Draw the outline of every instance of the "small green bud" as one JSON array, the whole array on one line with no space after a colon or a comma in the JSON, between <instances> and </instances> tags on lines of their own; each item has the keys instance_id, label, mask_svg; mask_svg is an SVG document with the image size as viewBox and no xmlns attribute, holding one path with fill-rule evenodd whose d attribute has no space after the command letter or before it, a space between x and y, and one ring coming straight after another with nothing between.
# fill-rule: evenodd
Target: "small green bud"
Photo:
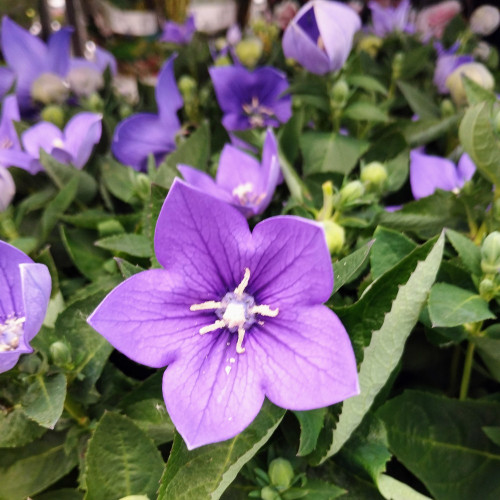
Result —
<instances>
[{"instance_id":1,"label":"small green bud","mask_svg":"<svg viewBox=\"0 0 500 500\"><path fill-rule=\"evenodd\" d=\"M356 180L348 183L340 189L340 205L342 206L350 204L357 201L364 195L365 191L365 187L361 181Z\"/></svg>"},{"instance_id":2,"label":"small green bud","mask_svg":"<svg viewBox=\"0 0 500 500\"><path fill-rule=\"evenodd\" d=\"M360 178L367 188L368 189L382 190L386 181L388 176L387 171L385 167L382 163L378 162L371 162L362 169Z\"/></svg>"},{"instance_id":3,"label":"small green bud","mask_svg":"<svg viewBox=\"0 0 500 500\"><path fill-rule=\"evenodd\" d=\"M104 102L100 95L96 92L90 94L86 100L85 102L88 107L90 110L95 112L102 113L104 110Z\"/></svg>"},{"instance_id":4,"label":"small green bud","mask_svg":"<svg viewBox=\"0 0 500 500\"><path fill-rule=\"evenodd\" d=\"M42 120L52 123L58 127L58 128L62 128L64 124L65 116L64 110L58 105L47 105L41 112L41 116Z\"/></svg>"},{"instance_id":5,"label":"small green bud","mask_svg":"<svg viewBox=\"0 0 500 500\"><path fill-rule=\"evenodd\" d=\"M399 53L396 53L393 59L392 68L392 74L394 80L399 79L402 75L403 66L404 60L404 54L401 52L397 52Z\"/></svg>"},{"instance_id":6,"label":"small green bud","mask_svg":"<svg viewBox=\"0 0 500 500\"><path fill-rule=\"evenodd\" d=\"M270 486L265 486L261 491L261 499L264 500L280 500L280 496L278 492L273 488Z\"/></svg>"},{"instance_id":7,"label":"small green bud","mask_svg":"<svg viewBox=\"0 0 500 500\"><path fill-rule=\"evenodd\" d=\"M336 223L330 220L321 221L325 232L325 235L328 248L331 254L336 254L340 252L345 242L345 231L343 227Z\"/></svg>"},{"instance_id":8,"label":"small green bud","mask_svg":"<svg viewBox=\"0 0 500 500\"><path fill-rule=\"evenodd\" d=\"M331 90L331 97L333 104L339 106L343 107L347 100L349 92L349 86L345 80L338 80L333 86Z\"/></svg>"},{"instance_id":9,"label":"small green bud","mask_svg":"<svg viewBox=\"0 0 500 500\"><path fill-rule=\"evenodd\" d=\"M497 274L500 268L500 232L494 231L488 235L482 243L481 252L481 265L482 271L486 274Z\"/></svg>"},{"instance_id":10,"label":"small green bud","mask_svg":"<svg viewBox=\"0 0 500 500\"><path fill-rule=\"evenodd\" d=\"M261 41L257 38L248 38L239 42L235 47L235 51L238 58L241 62L243 64L249 68L255 67L262 54L263 50L263 46Z\"/></svg>"},{"instance_id":11,"label":"small green bud","mask_svg":"<svg viewBox=\"0 0 500 500\"><path fill-rule=\"evenodd\" d=\"M224 66L228 66L232 64L231 59L226 55L218 57L215 61L215 66L220 67Z\"/></svg>"},{"instance_id":12,"label":"small green bud","mask_svg":"<svg viewBox=\"0 0 500 500\"><path fill-rule=\"evenodd\" d=\"M39 373L43 365L43 362L37 354L26 355L20 357L20 361L17 365L20 372L25 373L32 375Z\"/></svg>"},{"instance_id":13,"label":"small green bud","mask_svg":"<svg viewBox=\"0 0 500 500\"><path fill-rule=\"evenodd\" d=\"M480 282L479 287L480 296L487 301L490 301L496 294L496 288L493 281L489 278L485 278Z\"/></svg>"},{"instance_id":14,"label":"small green bud","mask_svg":"<svg viewBox=\"0 0 500 500\"><path fill-rule=\"evenodd\" d=\"M192 96L196 94L197 88L197 83L195 79L188 75L182 75L178 82L178 88L182 95L185 100L192 98Z\"/></svg>"},{"instance_id":15,"label":"small green bud","mask_svg":"<svg viewBox=\"0 0 500 500\"><path fill-rule=\"evenodd\" d=\"M134 190L138 197L142 200L147 200L149 196L151 187L151 183L149 177L143 173L139 173L136 177L135 185Z\"/></svg>"},{"instance_id":16,"label":"small green bud","mask_svg":"<svg viewBox=\"0 0 500 500\"><path fill-rule=\"evenodd\" d=\"M51 73L42 73L33 83L31 87L31 95L34 100L44 104L57 103L61 104L66 101L69 95L69 86L62 78L55 74Z\"/></svg>"},{"instance_id":17,"label":"small green bud","mask_svg":"<svg viewBox=\"0 0 500 500\"><path fill-rule=\"evenodd\" d=\"M123 119L127 118L128 117L133 113L133 109L132 108L129 104L125 103L120 104L120 105L118 110L120 118Z\"/></svg>"},{"instance_id":18,"label":"small green bud","mask_svg":"<svg viewBox=\"0 0 500 500\"><path fill-rule=\"evenodd\" d=\"M441 113L443 117L449 117L455 114L456 110L455 107L450 99L444 99L441 103Z\"/></svg>"},{"instance_id":19,"label":"small green bud","mask_svg":"<svg viewBox=\"0 0 500 500\"><path fill-rule=\"evenodd\" d=\"M357 46L357 51L363 51L369 54L372 58L376 57L383 43L382 39L374 35L367 35L362 38L359 42Z\"/></svg>"},{"instance_id":20,"label":"small green bud","mask_svg":"<svg viewBox=\"0 0 500 500\"><path fill-rule=\"evenodd\" d=\"M277 458L272 461L269 466L268 473L270 478L271 484L275 486L279 490L283 490L289 487L293 479L294 475L293 467L289 461L285 459L281 458Z\"/></svg>"},{"instance_id":21,"label":"small green bud","mask_svg":"<svg viewBox=\"0 0 500 500\"><path fill-rule=\"evenodd\" d=\"M56 341L50 345L49 351L53 362L56 366L65 367L71 363L72 359L70 350L64 342L60 341Z\"/></svg>"}]
</instances>

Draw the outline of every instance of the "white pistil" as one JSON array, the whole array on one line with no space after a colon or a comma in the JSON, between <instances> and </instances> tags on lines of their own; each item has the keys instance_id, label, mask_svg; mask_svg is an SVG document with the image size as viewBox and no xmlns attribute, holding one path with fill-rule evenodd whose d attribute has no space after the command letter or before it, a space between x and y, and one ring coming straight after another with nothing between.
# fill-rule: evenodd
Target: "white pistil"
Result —
<instances>
[{"instance_id":1,"label":"white pistil","mask_svg":"<svg viewBox=\"0 0 500 500\"><path fill-rule=\"evenodd\" d=\"M53 148L64 149L64 142L59 138L55 138L52 143L52 146Z\"/></svg>"},{"instance_id":2,"label":"white pistil","mask_svg":"<svg viewBox=\"0 0 500 500\"><path fill-rule=\"evenodd\" d=\"M23 317L19 318L13 317L8 317L2 325L0 322L0 352L14 351L18 347L20 342L20 338L23 333L25 318Z\"/></svg>"}]
</instances>

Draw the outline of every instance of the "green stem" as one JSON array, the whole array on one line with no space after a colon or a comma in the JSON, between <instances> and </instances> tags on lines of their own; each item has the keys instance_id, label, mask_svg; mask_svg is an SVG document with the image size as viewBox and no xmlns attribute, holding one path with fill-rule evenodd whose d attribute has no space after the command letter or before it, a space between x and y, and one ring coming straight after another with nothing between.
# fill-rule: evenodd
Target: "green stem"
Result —
<instances>
[{"instance_id":1,"label":"green stem","mask_svg":"<svg viewBox=\"0 0 500 500\"><path fill-rule=\"evenodd\" d=\"M459 396L459 400L463 401L467 398L469 387L472 368L475 345L473 342L469 341L467 347L461 384Z\"/></svg>"},{"instance_id":2,"label":"green stem","mask_svg":"<svg viewBox=\"0 0 500 500\"><path fill-rule=\"evenodd\" d=\"M89 418L83 412L81 408L71 397L67 395L64 404L64 408L71 417L76 421L78 425L84 427L88 426L89 422Z\"/></svg>"}]
</instances>

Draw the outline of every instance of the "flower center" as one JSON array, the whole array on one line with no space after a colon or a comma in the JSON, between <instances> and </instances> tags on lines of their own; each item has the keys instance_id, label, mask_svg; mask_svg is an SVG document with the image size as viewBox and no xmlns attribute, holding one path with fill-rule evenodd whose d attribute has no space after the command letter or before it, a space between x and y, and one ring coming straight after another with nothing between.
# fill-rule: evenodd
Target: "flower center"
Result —
<instances>
[{"instance_id":1,"label":"flower center","mask_svg":"<svg viewBox=\"0 0 500 500\"><path fill-rule=\"evenodd\" d=\"M14 317L8 317L4 323L0 323L0 353L3 352L12 351L18 348L21 337L24 331L24 327L25 317L18 318Z\"/></svg>"},{"instance_id":2,"label":"flower center","mask_svg":"<svg viewBox=\"0 0 500 500\"><path fill-rule=\"evenodd\" d=\"M269 117L274 115L273 110L267 107L260 104L259 99L255 96L253 96L250 103L244 104L242 106L244 112L248 115L250 123L253 127L263 127L265 124L265 117Z\"/></svg>"},{"instance_id":3,"label":"flower center","mask_svg":"<svg viewBox=\"0 0 500 500\"><path fill-rule=\"evenodd\" d=\"M238 339L236 347L236 353L241 354L246 351L242 344L246 330L252 326L256 321L256 315L268 317L277 317L279 309L272 309L267 305L256 305L253 297L244 291L248 285L250 277L250 272L249 268L245 268L244 276L241 282L233 292L229 292L223 297L221 301L209 301L198 304L194 304L190 306L190 311L205 311L213 310L219 319L212 324L201 328L199 331L200 335L220 329L226 328L232 333L238 333Z\"/></svg>"},{"instance_id":4,"label":"flower center","mask_svg":"<svg viewBox=\"0 0 500 500\"><path fill-rule=\"evenodd\" d=\"M59 138L55 138L52 142L52 146L53 148L64 149L64 142Z\"/></svg>"},{"instance_id":5,"label":"flower center","mask_svg":"<svg viewBox=\"0 0 500 500\"><path fill-rule=\"evenodd\" d=\"M256 205L260 203L265 196L265 193L259 194L254 191L254 187L252 183L248 182L247 183L241 184L234 188L232 192L233 197L243 206Z\"/></svg>"},{"instance_id":6,"label":"flower center","mask_svg":"<svg viewBox=\"0 0 500 500\"><path fill-rule=\"evenodd\" d=\"M8 149L12 148L13 144L12 140L8 137L6 136L0 138L0 149Z\"/></svg>"}]
</instances>

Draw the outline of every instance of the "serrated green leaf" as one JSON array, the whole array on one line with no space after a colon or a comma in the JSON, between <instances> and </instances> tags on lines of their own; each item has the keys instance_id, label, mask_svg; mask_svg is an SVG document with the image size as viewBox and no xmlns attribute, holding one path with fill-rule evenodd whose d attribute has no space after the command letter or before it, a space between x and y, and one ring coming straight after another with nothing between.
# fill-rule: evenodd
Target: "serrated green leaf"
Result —
<instances>
[{"instance_id":1,"label":"serrated green leaf","mask_svg":"<svg viewBox=\"0 0 500 500\"><path fill-rule=\"evenodd\" d=\"M440 117L439 108L430 100L429 95L419 90L419 89L408 83L400 80L397 85L414 113L419 116L419 119L434 119Z\"/></svg>"},{"instance_id":2,"label":"serrated green leaf","mask_svg":"<svg viewBox=\"0 0 500 500\"><path fill-rule=\"evenodd\" d=\"M480 276L482 273L480 264L481 260L480 248L476 245L467 237L462 234L447 228L446 233L447 237L457 252L462 262L469 271L476 276Z\"/></svg>"},{"instance_id":3,"label":"serrated green leaf","mask_svg":"<svg viewBox=\"0 0 500 500\"><path fill-rule=\"evenodd\" d=\"M129 255L146 258L151 257L151 246L149 238L138 234L119 234L100 239L95 242L95 246L109 250L116 253L125 253Z\"/></svg>"},{"instance_id":4,"label":"serrated green leaf","mask_svg":"<svg viewBox=\"0 0 500 500\"><path fill-rule=\"evenodd\" d=\"M123 277L127 279L133 275L138 273L144 271L145 269L138 265L131 264L131 263L123 259L119 258L115 258L115 260Z\"/></svg>"},{"instance_id":5,"label":"serrated green leaf","mask_svg":"<svg viewBox=\"0 0 500 500\"><path fill-rule=\"evenodd\" d=\"M334 279L334 285L333 294L344 285L357 277L367 261L370 251L372 247L373 241L370 242L339 261L333 263Z\"/></svg>"},{"instance_id":6,"label":"serrated green leaf","mask_svg":"<svg viewBox=\"0 0 500 500\"><path fill-rule=\"evenodd\" d=\"M389 118L386 112L382 110L379 106L368 102L358 102L351 103L343 112L343 116L350 119L358 121L379 122L387 122Z\"/></svg>"},{"instance_id":7,"label":"serrated green leaf","mask_svg":"<svg viewBox=\"0 0 500 500\"><path fill-rule=\"evenodd\" d=\"M500 446L500 427L496 426L486 426L482 427L483 432L484 432L492 442L498 446Z\"/></svg>"},{"instance_id":8,"label":"serrated green leaf","mask_svg":"<svg viewBox=\"0 0 500 500\"><path fill-rule=\"evenodd\" d=\"M46 429L28 418L20 407L16 407L10 410L5 409L0 407L0 448L7 448L20 447L27 444L40 437L46 430Z\"/></svg>"},{"instance_id":9,"label":"serrated green leaf","mask_svg":"<svg viewBox=\"0 0 500 500\"><path fill-rule=\"evenodd\" d=\"M127 203L133 204L140 202L136 189L136 180L138 172L131 167L121 164L110 157L105 157L99 162L103 184L115 197Z\"/></svg>"},{"instance_id":10,"label":"serrated green leaf","mask_svg":"<svg viewBox=\"0 0 500 500\"><path fill-rule=\"evenodd\" d=\"M215 500L219 498L236 476L240 470L259 450L269 439L283 417L284 410L273 405L266 401L257 417L248 428L234 438L220 443L204 446L194 450L188 451L180 435L176 435L170 457L163 475L157 500L190 500L195 498L201 500Z\"/></svg>"},{"instance_id":11,"label":"serrated green leaf","mask_svg":"<svg viewBox=\"0 0 500 500\"><path fill-rule=\"evenodd\" d=\"M414 122L408 122L402 126L402 131L405 138L410 147L414 148L425 145L439 138L455 128L460 118L459 114L440 119L425 119Z\"/></svg>"},{"instance_id":12,"label":"serrated green leaf","mask_svg":"<svg viewBox=\"0 0 500 500\"><path fill-rule=\"evenodd\" d=\"M322 428L327 410L326 408L322 408L318 409L305 411L293 411L299 422L301 431L300 436L299 449L296 456L304 456L312 452L316 446L317 441Z\"/></svg>"},{"instance_id":13,"label":"serrated green leaf","mask_svg":"<svg viewBox=\"0 0 500 500\"><path fill-rule=\"evenodd\" d=\"M355 87L361 88L368 91L378 92L384 95L388 95L388 90L380 81L373 77L368 75L363 75L357 74L355 75L351 75L347 77L347 83Z\"/></svg>"},{"instance_id":14,"label":"serrated green leaf","mask_svg":"<svg viewBox=\"0 0 500 500\"><path fill-rule=\"evenodd\" d=\"M471 337L470 340L475 344L477 351L490 372L497 382L500 382L500 339L491 338L484 336L486 337Z\"/></svg>"},{"instance_id":15,"label":"serrated green leaf","mask_svg":"<svg viewBox=\"0 0 500 500\"><path fill-rule=\"evenodd\" d=\"M386 500L432 500L427 496L420 493L415 490L408 485L390 476L383 474L381 474L378 479L377 484L379 490Z\"/></svg>"},{"instance_id":16,"label":"serrated green leaf","mask_svg":"<svg viewBox=\"0 0 500 500\"><path fill-rule=\"evenodd\" d=\"M307 500L331 500L343 496L347 491L335 485L325 481L317 479L308 479L306 484L299 489L297 487L297 497L288 496L288 497L283 494L283 498L303 498ZM298 496L298 495L302 494L302 496Z\"/></svg>"},{"instance_id":17,"label":"serrated green leaf","mask_svg":"<svg viewBox=\"0 0 500 500\"><path fill-rule=\"evenodd\" d=\"M153 499L163 470L163 461L161 455L153 443L142 430L128 418L112 412L105 414L99 422L92 437L89 442L86 458L86 470L87 500L118 500L124 496L144 494Z\"/></svg>"},{"instance_id":18,"label":"serrated green leaf","mask_svg":"<svg viewBox=\"0 0 500 500\"><path fill-rule=\"evenodd\" d=\"M495 103L497 99L496 95L491 91L486 89L465 75L463 73L462 78L462 83L464 87L467 97L467 101L469 105L474 105L484 103L482 102Z\"/></svg>"},{"instance_id":19,"label":"serrated green leaf","mask_svg":"<svg viewBox=\"0 0 500 500\"><path fill-rule=\"evenodd\" d=\"M394 192L399 190L403 186L407 179L409 174L409 151L404 150L394 158L386 161L384 165L388 174L388 177L385 186L385 190L388 192Z\"/></svg>"}]
</instances>

